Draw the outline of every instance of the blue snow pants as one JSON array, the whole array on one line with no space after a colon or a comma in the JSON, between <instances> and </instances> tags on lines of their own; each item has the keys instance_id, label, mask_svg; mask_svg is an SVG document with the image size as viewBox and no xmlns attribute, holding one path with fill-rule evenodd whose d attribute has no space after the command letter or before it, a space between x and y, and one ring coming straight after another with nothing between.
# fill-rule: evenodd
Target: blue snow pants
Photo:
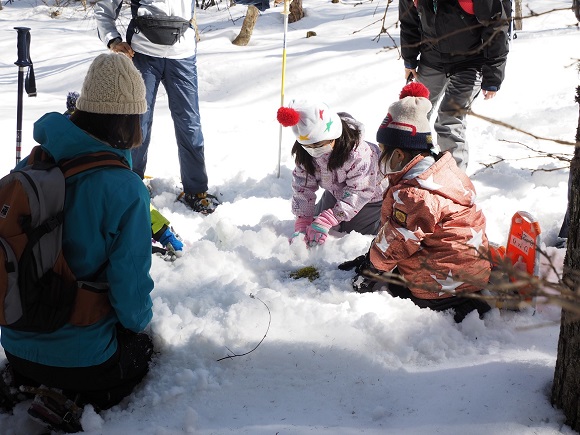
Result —
<instances>
[{"instance_id":1,"label":"blue snow pants","mask_svg":"<svg viewBox=\"0 0 580 435\"><path fill-rule=\"evenodd\" d=\"M141 125L143 137L143 142L141 146L132 150L133 170L143 179L146 169L148 148L150 143L155 102L159 85L162 82L167 94L169 107L174 125L180 168L180 173L184 192L191 194L206 192L208 188L208 180L205 163L204 152L204 140L202 132L199 108L197 69L196 64L196 56L182 59L170 59L149 56L136 52L133 58L134 65L141 72L146 88L147 112L141 115ZM164 143L160 145L169 149L170 144Z\"/></svg>"}]
</instances>

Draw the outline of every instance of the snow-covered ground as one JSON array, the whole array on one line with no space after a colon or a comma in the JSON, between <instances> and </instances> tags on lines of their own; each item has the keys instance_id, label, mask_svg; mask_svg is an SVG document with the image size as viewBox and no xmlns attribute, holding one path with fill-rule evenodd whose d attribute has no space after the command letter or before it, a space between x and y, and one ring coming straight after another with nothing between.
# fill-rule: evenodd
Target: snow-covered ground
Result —
<instances>
[{"instance_id":1,"label":"snow-covered ground","mask_svg":"<svg viewBox=\"0 0 580 435\"><path fill-rule=\"evenodd\" d=\"M201 108L211 192L224 202L213 215L203 217L173 201L179 184L177 154L166 96L161 88L156 108L148 171L153 178L153 203L167 216L186 243L186 255L172 264L155 257L151 273L155 281L152 329L159 355L143 384L122 404L98 415L87 407L82 420L86 434L286 434L541 434L572 433L561 412L550 405L549 392L554 370L560 315L558 307L544 306L516 313L495 310L482 321L474 313L457 326L450 315L421 310L409 302L381 294L353 294L350 285L351 272L338 271L337 264L367 251L371 238L357 234L334 235L320 248L308 250L300 243L288 244L287 238L294 230L290 209L293 136L284 130L278 178L279 128L275 115L281 100L283 21L280 6L261 13L248 47L232 46L231 41L238 34L246 6L220 7L197 11L201 38L198 60ZM320 97L338 111L347 111L366 125L366 139L374 140L376 130L404 83L403 66L398 53L397 0L390 4L385 18L389 33L377 39L387 2L304 1L306 17L288 27L285 99ZM1 174L7 173L14 164L17 88L16 26L31 27L31 56L35 67L38 96L23 101L23 156L33 147L32 123L47 111L64 111L67 91L79 90L91 60L106 49L97 38L92 13L76 8L61 9L58 18L49 18L54 9L39 1L17 0L0 10L0 133L2 140ZM531 213L540 221L545 249L560 271L565 251L552 248L565 211L568 169L558 160L537 157L527 147L543 152L572 154L572 147L541 140L471 117L468 128L471 156L468 172L478 190L478 200L488 219L487 235L493 242L504 243L512 214L520 209ZM580 80L574 63L580 58L579 29L570 9L526 18L511 47L505 81L495 100L475 102L473 110L539 136L573 142L579 113L573 97ZM0 433L8 435L38 434L39 426L27 418L28 403L22 403L12 415L0 414ZM569 7L571 2L532 0L524 3L524 15ZM314 281L291 279L289 273L305 266L316 266L321 277ZM216 361L233 352L239 354L251 351L265 335L264 341L249 355ZM555 280L544 259L543 275ZM0 349L0 367L6 362ZM318 36L305 38L310 29Z\"/></svg>"}]
</instances>

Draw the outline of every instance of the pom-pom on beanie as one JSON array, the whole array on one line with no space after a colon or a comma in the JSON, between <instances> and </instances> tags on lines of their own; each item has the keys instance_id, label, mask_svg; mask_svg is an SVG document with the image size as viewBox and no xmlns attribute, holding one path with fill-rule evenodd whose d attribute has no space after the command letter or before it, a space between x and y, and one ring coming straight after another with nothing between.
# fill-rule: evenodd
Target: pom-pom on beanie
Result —
<instances>
[{"instance_id":1,"label":"pom-pom on beanie","mask_svg":"<svg viewBox=\"0 0 580 435\"><path fill-rule=\"evenodd\" d=\"M432 137L429 120L427 116L433 105L429 101L429 91L424 85L418 82L411 82L402 89L399 100L391 105L387 115L381 124L377 132L376 138L378 142L384 145L404 149L411 149L430 150L433 145Z\"/></svg>"},{"instance_id":2,"label":"pom-pom on beanie","mask_svg":"<svg viewBox=\"0 0 580 435\"><path fill-rule=\"evenodd\" d=\"M115 53L101 54L95 58L89 68L82 87L81 94L76 103L76 109L87 112L101 114L116 114L125 115L146 113L147 105L145 97L145 86L141 74L126 55Z\"/></svg>"},{"instance_id":3,"label":"pom-pom on beanie","mask_svg":"<svg viewBox=\"0 0 580 435\"><path fill-rule=\"evenodd\" d=\"M342 122L336 112L331 111L325 103L313 103L293 100L287 107L279 107L277 114L277 119L284 127L291 127L297 141L303 145L308 145L317 143L321 141L336 139L340 137L342 133Z\"/></svg>"}]
</instances>

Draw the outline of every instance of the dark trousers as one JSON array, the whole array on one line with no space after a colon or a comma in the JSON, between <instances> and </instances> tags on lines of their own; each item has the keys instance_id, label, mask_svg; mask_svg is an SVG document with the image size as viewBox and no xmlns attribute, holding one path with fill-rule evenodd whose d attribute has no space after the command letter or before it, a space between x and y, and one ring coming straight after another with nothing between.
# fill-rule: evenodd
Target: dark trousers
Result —
<instances>
[{"instance_id":1,"label":"dark trousers","mask_svg":"<svg viewBox=\"0 0 580 435\"><path fill-rule=\"evenodd\" d=\"M361 234L372 235L376 235L380 227L380 216L382 201L376 201L378 202L368 203L349 221L343 221L337 226L333 228L337 231L345 233L350 233L351 231L355 231ZM324 210L332 208L336 204L337 200L330 192L325 190L320 200L315 207L315 215L319 214Z\"/></svg>"},{"instance_id":2,"label":"dark trousers","mask_svg":"<svg viewBox=\"0 0 580 435\"><path fill-rule=\"evenodd\" d=\"M74 368L49 366L32 362L5 352L9 363L13 378L13 386L25 385L35 387L42 385L63 390L64 394L80 406L91 404L97 409L107 409L117 404L125 397L130 394L148 372L150 362L153 352L153 345L150 337L142 332L138 334L124 329L117 329L118 347L117 352L108 360L100 365Z\"/></svg>"},{"instance_id":3,"label":"dark trousers","mask_svg":"<svg viewBox=\"0 0 580 435\"><path fill-rule=\"evenodd\" d=\"M468 164L469 154L468 145L466 139L466 114L480 91L482 78L481 72L476 68L463 68L450 75L419 63L418 71L419 81L427 87L430 92L429 99L433 106L429 118L435 113L434 129L437 136L437 143L443 151L451 152L459 168L465 170Z\"/></svg>"},{"instance_id":4,"label":"dark trousers","mask_svg":"<svg viewBox=\"0 0 580 435\"><path fill-rule=\"evenodd\" d=\"M132 149L133 171L143 178L145 174L149 144L151 139L151 133L155 103L159 86L162 82L167 94L168 103L174 125L181 179L185 193L191 194L207 192L208 186L208 179L206 171L204 151L204 139L202 131L199 104L196 55L182 59L172 59L149 56L136 52L133 58L134 65L141 72L146 88L147 112L140 116L143 139L142 146ZM173 147L164 142L163 146L167 149Z\"/></svg>"},{"instance_id":5,"label":"dark trousers","mask_svg":"<svg viewBox=\"0 0 580 435\"><path fill-rule=\"evenodd\" d=\"M427 308L436 311L445 311L451 309L455 312L454 317L455 323L460 323L472 311L477 310L480 316L491 310L491 308L484 300L473 298L456 296L452 296L441 299L421 299L414 296L408 288L394 284L388 284L388 291L392 296L404 299L410 299L413 303L421 308Z\"/></svg>"}]
</instances>

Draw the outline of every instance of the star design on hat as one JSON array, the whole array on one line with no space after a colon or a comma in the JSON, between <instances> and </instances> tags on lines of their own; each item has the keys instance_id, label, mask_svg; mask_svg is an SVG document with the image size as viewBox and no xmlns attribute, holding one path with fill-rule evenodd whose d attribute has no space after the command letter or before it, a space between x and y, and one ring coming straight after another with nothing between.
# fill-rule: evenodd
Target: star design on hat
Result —
<instances>
[{"instance_id":1,"label":"star design on hat","mask_svg":"<svg viewBox=\"0 0 580 435\"><path fill-rule=\"evenodd\" d=\"M319 116L322 121L323 119L324 109L319 109Z\"/></svg>"},{"instance_id":2,"label":"star design on hat","mask_svg":"<svg viewBox=\"0 0 580 435\"><path fill-rule=\"evenodd\" d=\"M427 178L428 179L422 180L424 179L417 178L417 181L422 188L429 190L437 190L444 186L434 182L433 175L432 175Z\"/></svg>"},{"instance_id":3,"label":"star design on hat","mask_svg":"<svg viewBox=\"0 0 580 435\"><path fill-rule=\"evenodd\" d=\"M299 140L304 141L306 141L310 139L309 136L310 135L299 135Z\"/></svg>"},{"instance_id":4,"label":"star design on hat","mask_svg":"<svg viewBox=\"0 0 580 435\"><path fill-rule=\"evenodd\" d=\"M477 251L483 244L483 230L476 231L472 228L470 228L471 233L472 235L471 239L467 241L467 244L473 246Z\"/></svg>"},{"instance_id":5,"label":"star design on hat","mask_svg":"<svg viewBox=\"0 0 580 435\"><path fill-rule=\"evenodd\" d=\"M439 297L447 292L455 293L455 289L465 282L459 281L453 281L451 270L449 270L448 276L443 280L437 279L435 275L429 275L441 286L441 290L439 293Z\"/></svg>"},{"instance_id":6,"label":"star design on hat","mask_svg":"<svg viewBox=\"0 0 580 435\"><path fill-rule=\"evenodd\" d=\"M393 193L393 198L396 204L404 204L403 201L400 200L399 195L400 190L398 190Z\"/></svg>"},{"instance_id":7,"label":"star design on hat","mask_svg":"<svg viewBox=\"0 0 580 435\"><path fill-rule=\"evenodd\" d=\"M325 131L330 131L331 125L334 123L332 122L334 121L330 120L326 123L326 127Z\"/></svg>"}]
</instances>

